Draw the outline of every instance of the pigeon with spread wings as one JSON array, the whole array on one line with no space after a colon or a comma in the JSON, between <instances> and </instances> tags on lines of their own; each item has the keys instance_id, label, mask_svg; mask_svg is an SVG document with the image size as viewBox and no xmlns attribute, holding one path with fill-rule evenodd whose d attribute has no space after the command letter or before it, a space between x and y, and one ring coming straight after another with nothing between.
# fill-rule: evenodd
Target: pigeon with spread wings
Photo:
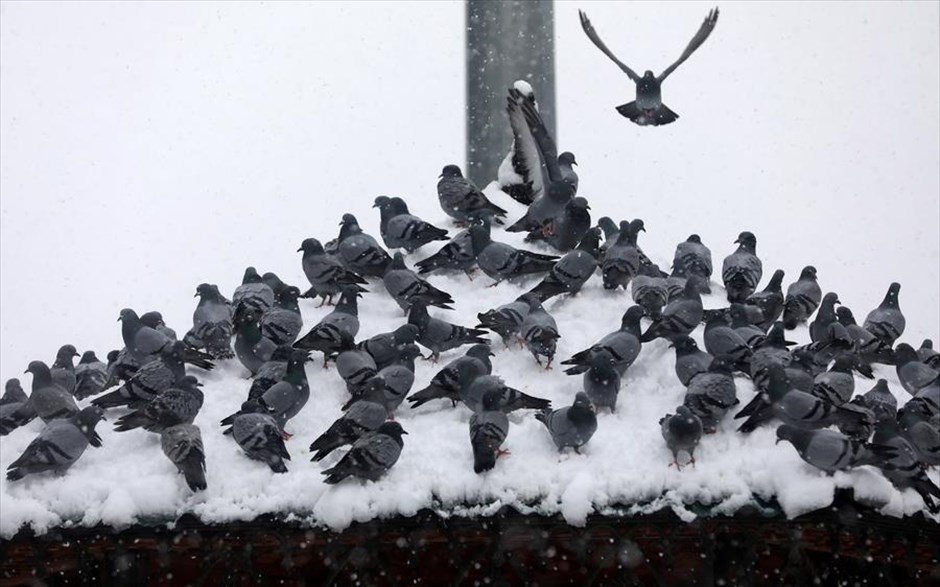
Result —
<instances>
[{"instance_id":1,"label":"pigeon with spread wings","mask_svg":"<svg viewBox=\"0 0 940 587\"><path fill-rule=\"evenodd\" d=\"M639 125L648 125L657 126L674 122L679 116L661 102L661 85L669 75L693 53L709 36L717 23L719 12L716 8L710 11L697 32L679 58L656 77L651 70L645 71L642 77L621 61L611 52L600 38L584 11L579 11L582 28L592 43L613 61L636 85L636 100L616 107L619 113Z\"/></svg>"}]
</instances>

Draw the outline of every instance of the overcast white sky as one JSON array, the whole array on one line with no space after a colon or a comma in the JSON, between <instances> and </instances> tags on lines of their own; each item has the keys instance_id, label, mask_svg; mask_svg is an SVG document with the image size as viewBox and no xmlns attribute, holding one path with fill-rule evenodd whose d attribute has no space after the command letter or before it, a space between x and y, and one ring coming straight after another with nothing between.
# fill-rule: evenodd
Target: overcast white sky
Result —
<instances>
[{"instance_id":1,"label":"overcast white sky","mask_svg":"<svg viewBox=\"0 0 940 587\"><path fill-rule=\"evenodd\" d=\"M376 194L402 194L420 214L442 221L434 189L442 165L464 161L463 5L459 3L102 3L4 2L0 12L0 376L16 376L31 358L51 360L58 345L68 342L104 353L121 345L117 317L120 308L161 309L180 332L188 328L196 284L209 280L230 292L248 263L303 284L297 247L304 237L332 238L342 212L352 211L373 231L379 216L369 207ZM756 232L767 275L780 266L791 282L805 263L817 264L823 288L835 290L860 318L879 302L889 281L900 280L910 342L940 333L940 11L938 3L725 3L713 37L664 84L664 101L682 117L668 128L638 128L620 117L612 107L633 99L634 87L581 33L576 12L583 7L611 49L633 68L659 71L678 56L712 4L691 3L639 4L560 2L556 4L559 146L578 155L582 194L590 199L596 215L645 218L644 248L657 260L670 261L675 243L698 231L720 261L741 229Z\"/></svg>"}]
</instances>

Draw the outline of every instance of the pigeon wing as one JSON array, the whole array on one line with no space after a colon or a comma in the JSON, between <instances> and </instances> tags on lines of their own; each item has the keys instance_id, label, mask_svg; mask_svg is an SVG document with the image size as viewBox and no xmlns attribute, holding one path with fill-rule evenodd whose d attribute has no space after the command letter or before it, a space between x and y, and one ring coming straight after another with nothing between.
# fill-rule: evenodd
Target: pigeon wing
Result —
<instances>
[{"instance_id":1,"label":"pigeon wing","mask_svg":"<svg viewBox=\"0 0 940 587\"><path fill-rule=\"evenodd\" d=\"M719 14L717 7L709 12L699 29L681 55L673 64L668 67L659 75L657 79L661 83L681 64L709 37L717 22ZM586 18L582 17L582 25Z\"/></svg>"},{"instance_id":2,"label":"pigeon wing","mask_svg":"<svg viewBox=\"0 0 940 587\"><path fill-rule=\"evenodd\" d=\"M607 47L597 34L593 26L585 13L579 10L579 15L582 27L587 36L595 46L599 49L635 82L639 82L641 78L630 68L616 57ZM683 60L688 56L684 55L673 67L677 66ZM697 43L694 48L690 43L691 50L687 49L688 54L698 46ZM698 44L705 40L703 39Z\"/></svg>"}]
</instances>

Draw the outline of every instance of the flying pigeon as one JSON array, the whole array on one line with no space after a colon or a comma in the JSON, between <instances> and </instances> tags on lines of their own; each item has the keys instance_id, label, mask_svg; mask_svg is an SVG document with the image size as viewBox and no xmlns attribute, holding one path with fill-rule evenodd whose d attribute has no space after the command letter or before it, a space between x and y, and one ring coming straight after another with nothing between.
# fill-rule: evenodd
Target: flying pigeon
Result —
<instances>
[{"instance_id":1,"label":"flying pigeon","mask_svg":"<svg viewBox=\"0 0 940 587\"><path fill-rule=\"evenodd\" d=\"M460 223L466 224L478 220L485 220L498 224L502 224L507 212L491 202L481 190L471 181L463 176L459 166L451 164L443 168L437 187L440 206L446 214Z\"/></svg>"},{"instance_id":2,"label":"flying pigeon","mask_svg":"<svg viewBox=\"0 0 940 587\"><path fill-rule=\"evenodd\" d=\"M892 345L903 334L906 322L898 304L898 297L900 289L900 284L892 283L889 288L882 303L868 314L863 324L864 328L886 343Z\"/></svg>"},{"instance_id":3,"label":"flying pigeon","mask_svg":"<svg viewBox=\"0 0 940 587\"><path fill-rule=\"evenodd\" d=\"M375 200L373 207L379 208L381 220L380 225L380 234L385 244L389 249L396 248L403 248L409 253L432 241L447 240L447 231L436 227L409 213L408 207L404 200L398 197L379 196Z\"/></svg>"},{"instance_id":4,"label":"flying pigeon","mask_svg":"<svg viewBox=\"0 0 940 587\"><path fill-rule=\"evenodd\" d=\"M103 417L103 412L100 408L89 406L66 417L48 422L37 437L29 444L21 456L12 462L7 468L7 480L12 481L21 479L27 475L51 471L62 474L80 458L89 444L95 447L101 447L101 439L95 431L95 426Z\"/></svg>"},{"instance_id":5,"label":"flying pigeon","mask_svg":"<svg viewBox=\"0 0 940 587\"><path fill-rule=\"evenodd\" d=\"M620 328L606 335L587 349L577 352L569 359L562 362L563 365L573 365L564 372L569 375L581 374L591 367L593 357L602 350L609 353L614 361L613 366L622 376L639 355L641 348L640 337L640 320L644 315L644 310L638 306L632 306L622 316Z\"/></svg>"},{"instance_id":6,"label":"flying pigeon","mask_svg":"<svg viewBox=\"0 0 940 587\"><path fill-rule=\"evenodd\" d=\"M303 252L302 261L302 268L311 286L310 290L304 293L303 297L309 298L317 296L322 298L321 306L324 303L332 305L332 300L335 295L339 294L344 286L355 286L367 283L365 279L348 269L334 256L326 253L320 241L314 238L306 238L297 252ZM362 293L367 291L361 288Z\"/></svg>"},{"instance_id":7,"label":"flying pigeon","mask_svg":"<svg viewBox=\"0 0 940 587\"><path fill-rule=\"evenodd\" d=\"M436 361L440 353L467 344L487 343L487 339L482 338L486 331L459 326L431 316L427 313L427 306L420 302L414 302L409 311L408 323L416 326L419 333L417 339L418 343L431 351L430 359Z\"/></svg>"},{"instance_id":8,"label":"flying pigeon","mask_svg":"<svg viewBox=\"0 0 940 587\"><path fill-rule=\"evenodd\" d=\"M585 392L578 392L572 405L552 411L547 409L535 414L535 418L545 425L559 451L567 447L573 448L575 452L580 453L580 448L586 444L594 434L597 428L596 410Z\"/></svg>"},{"instance_id":9,"label":"flying pigeon","mask_svg":"<svg viewBox=\"0 0 940 587\"><path fill-rule=\"evenodd\" d=\"M472 415L469 422L469 431L474 460L474 472L480 473L493 469L499 456L509 454L506 450L500 449L508 433L509 422L505 412L500 409L502 394L496 390L489 390L483 395L481 409Z\"/></svg>"},{"instance_id":10,"label":"flying pigeon","mask_svg":"<svg viewBox=\"0 0 940 587\"><path fill-rule=\"evenodd\" d=\"M492 374L492 365L490 359L493 353L488 344L477 344L470 347L465 355L447 363L431 380L428 386L414 393L407 398L412 408L416 408L434 399L449 399L455 407L461 396L478 377Z\"/></svg>"},{"instance_id":11,"label":"flying pigeon","mask_svg":"<svg viewBox=\"0 0 940 587\"><path fill-rule=\"evenodd\" d=\"M381 277L384 273L387 266L391 261L391 257L377 242L374 238L362 231L355 216L347 212L342 218L338 249L338 257L346 268L362 276ZM350 287L346 285L343 289Z\"/></svg>"},{"instance_id":12,"label":"flying pigeon","mask_svg":"<svg viewBox=\"0 0 940 587\"><path fill-rule=\"evenodd\" d=\"M477 255L477 264L482 271L498 283L506 279L511 279L525 275L550 271L554 264L560 258L556 256L540 254L516 248L504 243L493 241L490 235L490 226L486 223L471 226L470 231L474 249Z\"/></svg>"},{"instance_id":13,"label":"flying pigeon","mask_svg":"<svg viewBox=\"0 0 940 587\"><path fill-rule=\"evenodd\" d=\"M709 283L713 270L712 258L710 249L702 243L701 238L698 234L692 234L684 241L677 245L672 265L674 270L681 276L685 277L696 275L702 278L703 289L699 293L710 293Z\"/></svg>"},{"instance_id":14,"label":"flying pigeon","mask_svg":"<svg viewBox=\"0 0 940 587\"><path fill-rule=\"evenodd\" d=\"M543 364L538 357L542 356L546 358L545 370L549 370L556 351L557 341L560 337L555 320L543 307L537 296L533 294L526 294L529 304L529 311L520 326L519 331L522 338L538 364Z\"/></svg>"},{"instance_id":15,"label":"flying pigeon","mask_svg":"<svg viewBox=\"0 0 940 587\"><path fill-rule=\"evenodd\" d=\"M361 437L376 430L387 421L388 412L383 402L384 382L379 379L373 379L364 388L361 395L328 429L315 439L310 446L310 450L313 454L312 461L320 461L337 448L355 443Z\"/></svg>"},{"instance_id":16,"label":"flying pigeon","mask_svg":"<svg viewBox=\"0 0 940 587\"><path fill-rule=\"evenodd\" d=\"M243 450L249 458L264 462L276 473L287 473L287 467L283 460L290 460L290 456L285 446L281 431L275 419L259 400L250 400L243 403L233 419L230 428L223 433L231 434L236 442Z\"/></svg>"},{"instance_id":17,"label":"flying pigeon","mask_svg":"<svg viewBox=\"0 0 940 587\"><path fill-rule=\"evenodd\" d=\"M735 243L739 244L738 249L724 259L722 269L722 278L727 294L728 302L742 303L754 292L762 276L762 263L756 255L756 238L753 233L745 231L740 234Z\"/></svg>"},{"instance_id":18,"label":"flying pigeon","mask_svg":"<svg viewBox=\"0 0 940 587\"><path fill-rule=\"evenodd\" d=\"M678 460L679 452L686 452L689 456L691 465L695 465L694 451L701 439L703 432L703 424L697 415L684 405L676 407L676 414L666 414L659 422L661 426L661 434L673 456L673 464L681 471L681 466Z\"/></svg>"},{"instance_id":19,"label":"flying pigeon","mask_svg":"<svg viewBox=\"0 0 940 587\"><path fill-rule=\"evenodd\" d=\"M616 107L619 113L636 124L657 126L674 122L680 116L663 104L661 97L661 85L669 75L693 53L710 35L718 20L719 10L715 8L709 12L699 29L677 60L657 76L647 69L641 77L616 57L602 41L585 13L579 10L579 14L583 30L592 43L617 65L636 85L636 100Z\"/></svg>"},{"instance_id":20,"label":"flying pigeon","mask_svg":"<svg viewBox=\"0 0 940 587\"><path fill-rule=\"evenodd\" d=\"M573 295L579 292L582 287L594 273L598 265L596 258L600 229L592 228L586 232L576 249L565 254L559 261L555 263L546 277L529 292L539 297L542 302L554 296L565 293Z\"/></svg>"},{"instance_id":21,"label":"flying pigeon","mask_svg":"<svg viewBox=\"0 0 940 587\"><path fill-rule=\"evenodd\" d=\"M407 434L398 422L385 422L374 432L363 436L354 442L350 450L338 461L336 465L321 472L327 477L323 481L328 484L336 484L349 477L355 477L367 480L376 481L398 461L403 447L402 435Z\"/></svg>"},{"instance_id":22,"label":"flying pigeon","mask_svg":"<svg viewBox=\"0 0 940 587\"><path fill-rule=\"evenodd\" d=\"M183 476L190 490L197 491L205 490L207 486L205 471L205 452L200 430L197 426L191 423L183 423L165 428L161 432L161 447L163 452Z\"/></svg>"},{"instance_id":23,"label":"flying pigeon","mask_svg":"<svg viewBox=\"0 0 940 587\"><path fill-rule=\"evenodd\" d=\"M426 305L439 307L445 309L453 309L451 305L454 301L450 294L435 287L406 267L403 255L398 251L394 256L383 277L383 283L387 291L401 308L407 312L414 301L420 301Z\"/></svg>"},{"instance_id":24,"label":"flying pigeon","mask_svg":"<svg viewBox=\"0 0 940 587\"><path fill-rule=\"evenodd\" d=\"M419 274L425 274L440 270L462 271L472 279L471 274L476 261L476 256L473 246L473 241L469 230L465 229L458 233L436 253L422 260L415 263Z\"/></svg>"},{"instance_id":25,"label":"flying pigeon","mask_svg":"<svg viewBox=\"0 0 940 587\"><path fill-rule=\"evenodd\" d=\"M204 402L204 393L198 388L202 386L195 377L187 375L182 378L172 387L164 390L145 406L138 410L125 415L118 419L114 429L119 432L140 428L153 432L160 432L165 429L180 424L191 424Z\"/></svg>"},{"instance_id":26,"label":"flying pigeon","mask_svg":"<svg viewBox=\"0 0 940 587\"><path fill-rule=\"evenodd\" d=\"M232 338L234 336L233 311L232 305L222 295L216 285L205 283L198 285L194 298L199 296L200 300L193 314L193 326L182 339L189 346L196 349L205 349L208 354L216 359L232 358L234 355L231 348Z\"/></svg>"}]
</instances>

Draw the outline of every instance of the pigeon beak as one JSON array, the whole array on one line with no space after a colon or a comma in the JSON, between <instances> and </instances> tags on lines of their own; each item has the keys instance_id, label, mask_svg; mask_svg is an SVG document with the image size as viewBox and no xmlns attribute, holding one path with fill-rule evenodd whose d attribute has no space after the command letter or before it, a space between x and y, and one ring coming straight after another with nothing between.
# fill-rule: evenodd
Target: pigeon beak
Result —
<instances>
[{"instance_id":1,"label":"pigeon beak","mask_svg":"<svg viewBox=\"0 0 940 587\"><path fill-rule=\"evenodd\" d=\"M402 434L405 435L409 434L407 432L407 431L402 430Z\"/></svg>"},{"instance_id":2,"label":"pigeon beak","mask_svg":"<svg viewBox=\"0 0 940 587\"><path fill-rule=\"evenodd\" d=\"M28 368L27 370L24 371L24 374L30 373L29 372Z\"/></svg>"},{"instance_id":3,"label":"pigeon beak","mask_svg":"<svg viewBox=\"0 0 940 587\"><path fill-rule=\"evenodd\" d=\"M782 440L780 438L776 439L775 444L775 445L780 444L778 443Z\"/></svg>"},{"instance_id":4,"label":"pigeon beak","mask_svg":"<svg viewBox=\"0 0 940 587\"><path fill-rule=\"evenodd\" d=\"M194 297L199 297L199 292L197 291L194 295L193 297L196 298Z\"/></svg>"},{"instance_id":5,"label":"pigeon beak","mask_svg":"<svg viewBox=\"0 0 940 587\"><path fill-rule=\"evenodd\" d=\"M733 244L740 244L740 238L733 241Z\"/></svg>"},{"instance_id":6,"label":"pigeon beak","mask_svg":"<svg viewBox=\"0 0 940 587\"><path fill-rule=\"evenodd\" d=\"M298 247L297 252L301 252L303 250L302 246L301 248L299 248Z\"/></svg>"},{"instance_id":7,"label":"pigeon beak","mask_svg":"<svg viewBox=\"0 0 940 587\"><path fill-rule=\"evenodd\" d=\"M646 232L646 231L645 227L641 227L643 228L640 228L640 231Z\"/></svg>"}]
</instances>

